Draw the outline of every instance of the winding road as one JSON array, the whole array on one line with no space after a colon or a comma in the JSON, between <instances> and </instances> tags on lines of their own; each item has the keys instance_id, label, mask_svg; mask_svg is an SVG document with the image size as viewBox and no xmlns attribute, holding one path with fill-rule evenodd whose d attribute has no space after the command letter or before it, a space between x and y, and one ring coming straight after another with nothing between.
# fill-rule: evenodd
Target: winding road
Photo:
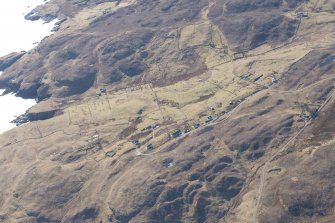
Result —
<instances>
[{"instance_id":1,"label":"winding road","mask_svg":"<svg viewBox=\"0 0 335 223\"><path fill-rule=\"evenodd\" d=\"M263 165L262 171L261 172L260 183L257 200L256 206L253 215L252 219L252 223L258 223L257 219L260 207L262 197L265 185L266 175L267 172L269 168L270 163L281 153L285 151L289 148L288 145L303 133L303 131L313 122L310 120L305 123L305 124L301 129L284 144L281 148L266 161ZM334 90L330 95L323 103L319 108L317 111L317 113L321 112L322 110L332 97L334 93Z\"/></svg>"}]
</instances>

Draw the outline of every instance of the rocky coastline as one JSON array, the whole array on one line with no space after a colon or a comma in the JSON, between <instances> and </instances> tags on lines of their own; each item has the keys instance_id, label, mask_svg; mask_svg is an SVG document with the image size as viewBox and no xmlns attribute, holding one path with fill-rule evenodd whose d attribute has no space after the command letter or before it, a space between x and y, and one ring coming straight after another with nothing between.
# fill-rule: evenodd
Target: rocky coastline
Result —
<instances>
[{"instance_id":1,"label":"rocky coastline","mask_svg":"<svg viewBox=\"0 0 335 223\"><path fill-rule=\"evenodd\" d=\"M34 121L37 121L49 119L55 117L56 115L60 115L62 114L61 110L57 109L55 110L47 111L35 113L32 113L28 111L26 113L16 117L15 119L10 122L13 123L17 126L19 126L26 123Z\"/></svg>"}]
</instances>

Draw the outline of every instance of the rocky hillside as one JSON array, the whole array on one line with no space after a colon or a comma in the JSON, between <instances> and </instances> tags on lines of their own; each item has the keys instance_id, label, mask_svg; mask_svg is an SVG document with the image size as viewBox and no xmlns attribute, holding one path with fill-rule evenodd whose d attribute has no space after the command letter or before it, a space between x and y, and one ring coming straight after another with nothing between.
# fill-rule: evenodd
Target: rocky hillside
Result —
<instances>
[{"instance_id":1,"label":"rocky hillside","mask_svg":"<svg viewBox=\"0 0 335 223\"><path fill-rule=\"evenodd\" d=\"M52 0L27 14L25 19L50 21L59 18L54 34L41 41L36 48L28 52L13 53L0 59L0 88L24 98L37 98L39 102L16 122L31 121L0 135L0 222L39 223L83 222L142 223L272 223L335 222L335 118L334 114L335 58L335 2L325 0L153 0Z\"/></svg>"}]
</instances>

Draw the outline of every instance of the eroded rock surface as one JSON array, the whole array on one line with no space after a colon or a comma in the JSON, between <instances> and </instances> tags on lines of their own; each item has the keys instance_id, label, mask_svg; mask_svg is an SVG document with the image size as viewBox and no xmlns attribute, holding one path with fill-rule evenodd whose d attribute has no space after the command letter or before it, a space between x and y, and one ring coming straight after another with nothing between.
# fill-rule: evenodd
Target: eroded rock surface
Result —
<instances>
[{"instance_id":1,"label":"eroded rock surface","mask_svg":"<svg viewBox=\"0 0 335 223\"><path fill-rule=\"evenodd\" d=\"M0 68L5 71L0 78L0 87L25 98L37 98L39 103L18 119L30 122L0 135L0 222L60 222L165 223L278 222L334 222L334 96L334 7L327 1L277 0L213 0L168 0L74 1L53 0L33 10L26 18L32 20L57 18L61 20L54 34L46 38L34 49L28 52L11 54L0 59Z\"/></svg>"}]
</instances>

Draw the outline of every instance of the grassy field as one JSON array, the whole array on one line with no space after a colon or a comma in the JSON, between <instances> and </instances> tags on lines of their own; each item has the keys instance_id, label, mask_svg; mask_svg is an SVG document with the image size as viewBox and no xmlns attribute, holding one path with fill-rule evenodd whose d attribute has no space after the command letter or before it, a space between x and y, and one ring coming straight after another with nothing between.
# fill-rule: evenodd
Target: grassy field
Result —
<instances>
[{"instance_id":1,"label":"grassy field","mask_svg":"<svg viewBox=\"0 0 335 223\"><path fill-rule=\"evenodd\" d=\"M311 50L303 43L298 43L266 52L267 47L249 52L250 56L237 60L227 60L219 55L216 49L208 47L211 37L220 38L220 34L208 24L204 23L198 25L187 27L181 31L180 43L181 47L198 47L198 52L202 58L208 59L208 71L202 75L167 86L161 87L154 87L149 84L142 85L117 91L108 90L108 94L98 97L92 92L90 96L79 102L72 103L69 107L65 108L62 114L48 120L36 122L22 126L6 134L10 134L7 138L12 140L4 140L6 144L33 138L45 137L58 131L62 131L77 135L78 128L85 126L92 126L116 125L130 125L138 118L142 119L133 128L134 133L154 123L163 125L167 123L180 125L186 122L191 123L196 123L203 117L225 113L231 102L236 99L242 98L261 88L267 88L272 85L271 78L275 75L278 80L287 69L287 64L292 64L307 54ZM117 135L124 130L117 127L110 130ZM244 74L248 74L246 78L242 78ZM204 29L204 32L197 32Z\"/></svg>"}]
</instances>

